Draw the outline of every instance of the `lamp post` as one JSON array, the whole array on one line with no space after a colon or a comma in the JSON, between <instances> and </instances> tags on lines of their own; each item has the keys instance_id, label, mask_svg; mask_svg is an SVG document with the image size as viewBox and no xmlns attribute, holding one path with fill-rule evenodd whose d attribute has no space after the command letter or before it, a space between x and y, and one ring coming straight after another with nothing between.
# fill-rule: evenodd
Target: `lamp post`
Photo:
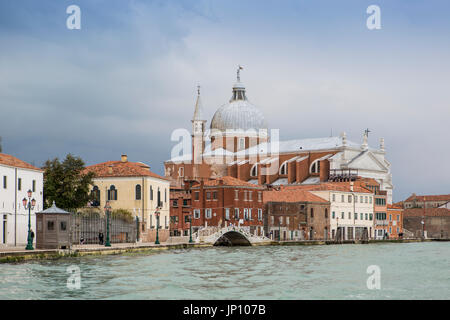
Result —
<instances>
[{"instance_id":1,"label":"lamp post","mask_svg":"<svg viewBox=\"0 0 450 320\"><path fill-rule=\"evenodd\" d=\"M278 241L282 240L281 239L281 217L279 217L279 228Z\"/></svg>"},{"instance_id":2,"label":"lamp post","mask_svg":"<svg viewBox=\"0 0 450 320\"><path fill-rule=\"evenodd\" d=\"M110 211L111 207L109 203L109 201L106 201L105 207L104 207L106 215L107 220L106 231L106 236L105 247L111 247L110 238L110 227L109 229L110 221Z\"/></svg>"},{"instance_id":3,"label":"lamp post","mask_svg":"<svg viewBox=\"0 0 450 320\"><path fill-rule=\"evenodd\" d=\"M31 211L35 206L36 202L35 198L31 199L32 193L31 189L30 191L29 189L27 193L28 197L28 201L26 198L23 198L23 205L26 210L27 208L29 212L28 219L28 233L26 250L34 250L32 241L31 232Z\"/></svg>"},{"instance_id":4,"label":"lamp post","mask_svg":"<svg viewBox=\"0 0 450 320\"><path fill-rule=\"evenodd\" d=\"M160 244L159 239L159 223L160 213L159 211L160 207L158 207L155 213L156 218L157 220L156 233L156 237L155 244Z\"/></svg>"},{"instance_id":5,"label":"lamp post","mask_svg":"<svg viewBox=\"0 0 450 320\"><path fill-rule=\"evenodd\" d=\"M192 236L192 215L189 215L190 231L190 236L189 243L193 243Z\"/></svg>"},{"instance_id":6,"label":"lamp post","mask_svg":"<svg viewBox=\"0 0 450 320\"><path fill-rule=\"evenodd\" d=\"M425 224L424 217L421 222L423 229L423 239L425 239Z\"/></svg>"}]
</instances>

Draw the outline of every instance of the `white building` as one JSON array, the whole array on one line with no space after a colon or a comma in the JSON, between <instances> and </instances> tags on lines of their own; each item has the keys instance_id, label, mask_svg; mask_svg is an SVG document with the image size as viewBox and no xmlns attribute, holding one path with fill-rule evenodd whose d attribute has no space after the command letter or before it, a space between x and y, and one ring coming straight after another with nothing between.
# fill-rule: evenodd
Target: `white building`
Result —
<instances>
[{"instance_id":1,"label":"white building","mask_svg":"<svg viewBox=\"0 0 450 320\"><path fill-rule=\"evenodd\" d=\"M311 190L310 192L330 202L330 216L329 214L331 235L332 238L339 234L346 240L359 239L364 238L364 233L370 238L374 238L374 198L372 192L359 186L353 186L353 182L343 183L339 186L340 183L330 184L324 184L321 188L325 190Z\"/></svg>"},{"instance_id":2,"label":"white building","mask_svg":"<svg viewBox=\"0 0 450 320\"><path fill-rule=\"evenodd\" d=\"M36 221L35 213L43 209L43 170L33 166L11 155L0 153L0 216L1 220L0 233L0 245L25 246L27 242L28 230L28 211L23 206L22 201L23 197L28 199L27 194L28 189L32 191L32 198L36 199L36 204L34 208L31 212L31 227L34 232L36 231L35 225Z\"/></svg>"}]
</instances>

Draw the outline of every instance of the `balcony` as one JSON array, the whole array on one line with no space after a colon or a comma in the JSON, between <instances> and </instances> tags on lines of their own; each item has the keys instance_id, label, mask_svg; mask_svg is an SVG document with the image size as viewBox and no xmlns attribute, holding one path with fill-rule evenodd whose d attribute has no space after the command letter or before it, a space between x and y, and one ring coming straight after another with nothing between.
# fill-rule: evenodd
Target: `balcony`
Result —
<instances>
[{"instance_id":1,"label":"balcony","mask_svg":"<svg viewBox=\"0 0 450 320\"><path fill-rule=\"evenodd\" d=\"M386 226L388 225L388 221L386 220L375 220L375 225L378 226Z\"/></svg>"}]
</instances>

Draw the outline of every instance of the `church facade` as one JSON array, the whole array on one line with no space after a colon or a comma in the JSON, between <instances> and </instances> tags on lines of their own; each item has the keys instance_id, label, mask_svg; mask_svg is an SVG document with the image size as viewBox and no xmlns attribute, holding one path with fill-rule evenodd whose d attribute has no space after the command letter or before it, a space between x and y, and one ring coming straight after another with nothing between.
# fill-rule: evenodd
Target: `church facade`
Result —
<instances>
[{"instance_id":1,"label":"church facade","mask_svg":"<svg viewBox=\"0 0 450 320\"><path fill-rule=\"evenodd\" d=\"M380 185L380 190L386 191L388 203L392 203L392 177L389 163L386 159L384 139L380 139L379 148L373 148L368 145L368 130L363 135L361 144L348 140L345 132L338 136L319 138L279 141L277 131L269 131L267 123L262 112L248 100L244 84L240 80L240 67L238 68L236 83L232 86L232 98L216 111L207 130L207 121L203 115L199 90L192 120L192 142L190 152L171 158L164 163L166 177L171 179L173 186L182 188L186 181L198 181L230 176L257 185L297 185L318 184L331 181L349 181L359 178L374 178Z\"/></svg>"}]
</instances>

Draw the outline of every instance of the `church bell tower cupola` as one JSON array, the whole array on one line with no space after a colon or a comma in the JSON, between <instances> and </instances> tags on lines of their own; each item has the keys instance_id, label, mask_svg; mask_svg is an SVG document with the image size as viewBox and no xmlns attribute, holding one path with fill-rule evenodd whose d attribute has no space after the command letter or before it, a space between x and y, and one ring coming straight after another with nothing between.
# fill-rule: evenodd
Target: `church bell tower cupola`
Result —
<instances>
[{"instance_id":1,"label":"church bell tower cupola","mask_svg":"<svg viewBox=\"0 0 450 320\"><path fill-rule=\"evenodd\" d=\"M237 82L234 84L233 89L233 93L230 102L240 100L247 100L245 93L245 87L240 81L240 70L244 69L243 68L243 67L239 65L237 71Z\"/></svg>"},{"instance_id":2,"label":"church bell tower cupola","mask_svg":"<svg viewBox=\"0 0 450 320\"><path fill-rule=\"evenodd\" d=\"M200 86L198 86L197 89L197 94L198 92L196 103L195 105L195 109L192 121L192 135L195 136L203 136L205 130L205 126L206 120L204 120L202 107L200 95Z\"/></svg>"}]
</instances>

